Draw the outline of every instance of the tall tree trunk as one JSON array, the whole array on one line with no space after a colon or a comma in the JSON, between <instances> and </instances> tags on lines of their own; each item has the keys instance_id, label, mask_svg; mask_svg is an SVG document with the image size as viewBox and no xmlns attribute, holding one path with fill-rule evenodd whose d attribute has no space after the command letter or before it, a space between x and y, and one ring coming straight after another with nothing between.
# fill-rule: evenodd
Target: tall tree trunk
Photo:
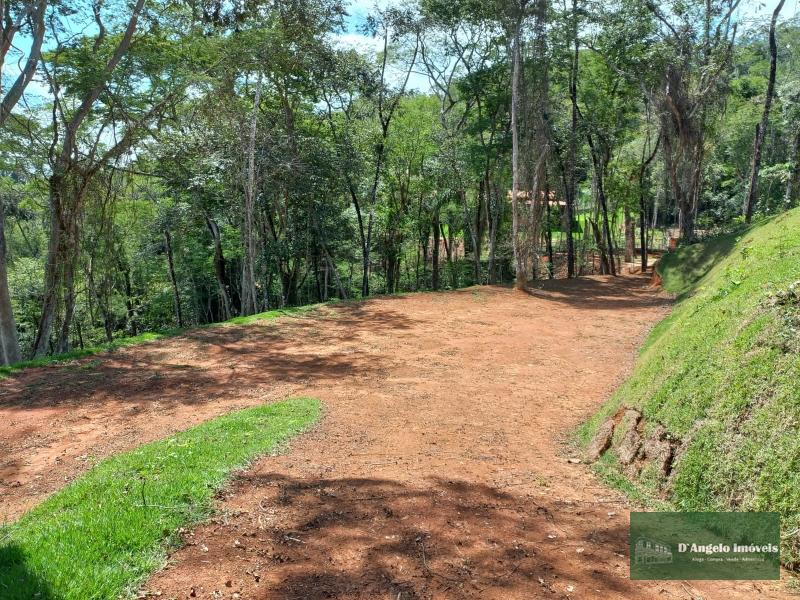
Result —
<instances>
[{"instance_id":1,"label":"tall tree trunk","mask_svg":"<svg viewBox=\"0 0 800 600\"><path fill-rule=\"evenodd\" d=\"M454 238L452 224L448 223L448 233L446 236L444 230L444 225L440 223L441 234L442 232L442 238L445 248L447 265L451 280L451 288L457 288L457 275L454 267L453 260Z\"/></svg>"},{"instance_id":2,"label":"tall tree trunk","mask_svg":"<svg viewBox=\"0 0 800 600\"><path fill-rule=\"evenodd\" d=\"M606 239L606 245L610 266L610 275L617 276L616 259L615 261L616 252L609 219L606 195L605 197L604 183L601 178L599 190L603 221L603 227Z\"/></svg>"},{"instance_id":3,"label":"tall tree trunk","mask_svg":"<svg viewBox=\"0 0 800 600\"><path fill-rule=\"evenodd\" d=\"M577 149L578 137L578 120L579 112L578 108L577 85L579 70L578 0L572 0L572 27L573 49L570 70L570 77L571 123L569 143L569 152L567 168L567 181L565 214L564 219L565 223L564 228L566 236L567 264L567 272L568 278L576 277L574 243L572 230L574 219L577 187L576 182Z\"/></svg>"},{"instance_id":4,"label":"tall tree trunk","mask_svg":"<svg viewBox=\"0 0 800 600\"><path fill-rule=\"evenodd\" d=\"M214 257L213 257L215 276L217 281L221 304L222 311L221 320L228 320L231 316L231 305L226 268L226 264L221 242L221 237L218 225L214 220L207 216L206 221L214 246Z\"/></svg>"},{"instance_id":5,"label":"tall tree trunk","mask_svg":"<svg viewBox=\"0 0 800 600\"><path fill-rule=\"evenodd\" d=\"M439 252L440 240L440 231L439 212L437 207L434 213L432 221L433 235L432 262L432 290L439 290L440 286Z\"/></svg>"},{"instance_id":6,"label":"tall tree trunk","mask_svg":"<svg viewBox=\"0 0 800 600\"><path fill-rule=\"evenodd\" d=\"M385 267L386 271L386 291L388 295L396 292L397 282L396 284L397 262L398 262L397 251L393 241L389 240L385 251L386 257Z\"/></svg>"},{"instance_id":7,"label":"tall tree trunk","mask_svg":"<svg viewBox=\"0 0 800 600\"><path fill-rule=\"evenodd\" d=\"M555 273L554 256L554 252L552 240L551 205L550 207L550 191L548 182L546 179L545 188L546 218L546 223L547 223L545 231L546 239L546 246L548 257L548 278L550 279L554 278Z\"/></svg>"},{"instance_id":8,"label":"tall tree trunk","mask_svg":"<svg viewBox=\"0 0 800 600\"><path fill-rule=\"evenodd\" d=\"M488 171L485 176L486 180L486 188L489 207L489 237L488 260L488 280L490 284L497 284L496 250L496 243L499 224L501 218L502 200L490 179Z\"/></svg>"},{"instance_id":9,"label":"tall tree trunk","mask_svg":"<svg viewBox=\"0 0 800 600\"><path fill-rule=\"evenodd\" d=\"M800 129L799 127L794 140L791 172L786 186L785 201L788 208L797 203L800 198Z\"/></svg>"},{"instance_id":10,"label":"tall tree trunk","mask_svg":"<svg viewBox=\"0 0 800 600\"><path fill-rule=\"evenodd\" d=\"M486 234L488 205L488 193L484 188L484 181L482 177L479 184L477 200L478 204L476 212L475 227L476 235L477 257L474 257L474 266L476 270L475 277L475 284L482 284L481 259L484 239Z\"/></svg>"},{"instance_id":11,"label":"tall tree trunk","mask_svg":"<svg viewBox=\"0 0 800 600\"><path fill-rule=\"evenodd\" d=\"M607 201L604 186L604 176L608 159L607 155L600 156L600 149L594 143L592 136L588 134L588 139L592 155L597 192L597 196L601 213L603 235L605 240L600 251L605 251L608 265L608 272L612 275L616 276L615 252L608 212Z\"/></svg>"},{"instance_id":12,"label":"tall tree trunk","mask_svg":"<svg viewBox=\"0 0 800 600\"><path fill-rule=\"evenodd\" d=\"M0 198L0 364L7 365L21 361L20 350L8 283L7 262L7 248L5 234L5 209L4 202Z\"/></svg>"},{"instance_id":13,"label":"tall tree trunk","mask_svg":"<svg viewBox=\"0 0 800 600\"><path fill-rule=\"evenodd\" d=\"M748 191L744 204L743 211L746 223L751 223L752 215L758 197L758 181L763 143L765 138L774 92L777 62L776 26L778 17L786 0L780 0L772 13L769 33L770 69L763 114L760 122L756 127L753 150L750 179Z\"/></svg>"},{"instance_id":14,"label":"tall tree trunk","mask_svg":"<svg viewBox=\"0 0 800 600\"><path fill-rule=\"evenodd\" d=\"M521 290L527 289L527 283L526 252L522 246L521 231L521 218L519 206L519 196L521 181L520 156L520 134L519 115L521 72L521 39L522 15L521 10L516 19L513 41L512 54L512 87L511 110L512 150L512 241L515 269L515 288Z\"/></svg>"},{"instance_id":15,"label":"tall tree trunk","mask_svg":"<svg viewBox=\"0 0 800 600\"><path fill-rule=\"evenodd\" d=\"M633 263L635 251L635 227L633 218L629 206L624 206L624 221L625 243L624 261L627 263Z\"/></svg>"},{"instance_id":16,"label":"tall tree trunk","mask_svg":"<svg viewBox=\"0 0 800 600\"><path fill-rule=\"evenodd\" d=\"M184 321L180 293L175 271L174 266L174 259L172 245L172 240L170 231L167 228L164 232L165 245L168 262L168 271L173 290L177 324L180 328L184 327Z\"/></svg>"},{"instance_id":17,"label":"tall tree trunk","mask_svg":"<svg viewBox=\"0 0 800 600\"><path fill-rule=\"evenodd\" d=\"M371 250L374 213L371 210L368 215L366 235L364 241L362 255L362 297L366 297L370 295L370 275L371 265L370 258Z\"/></svg>"},{"instance_id":18,"label":"tall tree trunk","mask_svg":"<svg viewBox=\"0 0 800 600\"><path fill-rule=\"evenodd\" d=\"M282 289L283 306L295 306L299 304L298 297L298 272L297 265L291 266L293 265L287 263L284 269L280 270Z\"/></svg>"},{"instance_id":19,"label":"tall tree trunk","mask_svg":"<svg viewBox=\"0 0 800 600\"><path fill-rule=\"evenodd\" d=\"M59 171L49 177L50 233L45 269L44 292L41 315L33 352L33 357L41 357L47 353L54 324L60 307L64 309L63 317L55 351L64 351L67 344L74 305L74 271L78 260L79 216L86 187L75 179L79 177L74 173Z\"/></svg>"},{"instance_id":20,"label":"tall tree trunk","mask_svg":"<svg viewBox=\"0 0 800 600\"><path fill-rule=\"evenodd\" d=\"M462 205L465 219L470 236L473 249L473 278L475 284L480 284L481 278L480 255L480 218L481 206L482 186L480 184L477 197L477 215L475 220L471 219L469 215L467 196L466 191L462 189L457 192ZM451 259L448 255L448 263Z\"/></svg>"},{"instance_id":21,"label":"tall tree trunk","mask_svg":"<svg viewBox=\"0 0 800 600\"><path fill-rule=\"evenodd\" d=\"M323 251L328 268L329 271L333 273L334 279L336 282L338 293L338 297L345 300L348 296L335 263L329 253L326 246L323 246Z\"/></svg>"},{"instance_id":22,"label":"tall tree trunk","mask_svg":"<svg viewBox=\"0 0 800 600\"><path fill-rule=\"evenodd\" d=\"M256 239L255 210L256 191L255 172L255 149L257 130L257 121L260 105L262 86L262 79L259 73L254 96L254 101L248 136L246 177L244 189L244 224L242 233L243 237L244 251L242 270L241 297L241 315L254 315L258 310L258 305L256 281Z\"/></svg>"},{"instance_id":23,"label":"tall tree trunk","mask_svg":"<svg viewBox=\"0 0 800 600\"><path fill-rule=\"evenodd\" d=\"M70 351L70 331L75 309L76 300L75 287L75 275L78 264L80 250L78 246L78 228L77 219L71 223L71 227L67 230L66 245L62 264L64 311L63 318L56 345L56 353L64 353Z\"/></svg>"},{"instance_id":24,"label":"tall tree trunk","mask_svg":"<svg viewBox=\"0 0 800 600\"><path fill-rule=\"evenodd\" d=\"M118 269L123 276L125 292L126 318L126 326L132 336L138 335L138 325L136 320L136 316L133 293L130 268L121 258L118 262Z\"/></svg>"},{"instance_id":25,"label":"tall tree trunk","mask_svg":"<svg viewBox=\"0 0 800 600\"><path fill-rule=\"evenodd\" d=\"M661 133L660 131L655 145L649 157L645 160L644 158L646 150L645 148L650 139L648 130L647 140L642 149L642 155L643 159L640 167L639 176L639 200L640 222L641 265L641 270L643 274L648 268L648 237L647 233L648 225L644 185L648 166L654 159L658 151L661 140ZM654 201L654 217L657 208L655 199Z\"/></svg>"},{"instance_id":26,"label":"tall tree trunk","mask_svg":"<svg viewBox=\"0 0 800 600\"><path fill-rule=\"evenodd\" d=\"M113 341L114 321L114 317L107 300L108 296L96 287L94 270L95 264L95 256L92 254L87 262L85 273L86 284L89 298L94 297L96 301L102 317L107 342L111 343Z\"/></svg>"}]
</instances>

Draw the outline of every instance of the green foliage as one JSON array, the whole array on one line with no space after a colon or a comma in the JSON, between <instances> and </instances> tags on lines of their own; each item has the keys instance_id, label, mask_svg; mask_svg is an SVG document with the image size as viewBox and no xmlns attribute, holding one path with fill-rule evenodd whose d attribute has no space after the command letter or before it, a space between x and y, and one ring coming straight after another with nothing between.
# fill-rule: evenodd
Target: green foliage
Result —
<instances>
[{"instance_id":1,"label":"green foliage","mask_svg":"<svg viewBox=\"0 0 800 600\"><path fill-rule=\"evenodd\" d=\"M320 417L321 403L311 398L298 398L231 413L169 437L102 461L86 474L27 513L15 523L0 528L0 596L7 600L53 599L76 600L115 598L132 591L145 578L164 563L166 551L181 544L180 529L208 518L213 512L213 500L216 493L229 479L232 472L260 456L280 448L287 440L310 427Z\"/></svg>"},{"instance_id":2,"label":"green foliage","mask_svg":"<svg viewBox=\"0 0 800 600\"><path fill-rule=\"evenodd\" d=\"M800 210L796 209L749 230L680 249L663 261L660 267L666 289L683 295L671 315L652 331L632 376L578 434L583 441L590 439L600 422L622 406L639 408L648 424L661 423L682 444L669 480L647 478L644 472L636 482L657 496L663 494L681 510L768 510L781 512L783 532L795 530L800 524L800 361L800 295L796 295L800 279ZM784 540L783 561L790 564L800 563L800 545L795 535Z\"/></svg>"}]
</instances>

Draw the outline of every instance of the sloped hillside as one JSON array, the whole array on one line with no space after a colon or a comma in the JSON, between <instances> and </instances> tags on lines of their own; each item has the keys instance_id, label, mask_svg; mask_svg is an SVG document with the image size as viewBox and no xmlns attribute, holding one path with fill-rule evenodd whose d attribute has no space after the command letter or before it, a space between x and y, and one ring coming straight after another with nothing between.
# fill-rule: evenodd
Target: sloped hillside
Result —
<instances>
[{"instance_id":1,"label":"sloped hillside","mask_svg":"<svg viewBox=\"0 0 800 600\"><path fill-rule=\"evenodd\" d=\"M800 324L800 208L733 237L721 238L681 249L663 260L660 269L665 288L679 296L674 312L651 332L633 374L601 411L579 430L580 438L599 459L597 465L603 473L620 481L642 497L665 500L679 510L709 510L780 511L784 541L782 558L788 565L800 565Z\"/></svg>"}]
</instances>

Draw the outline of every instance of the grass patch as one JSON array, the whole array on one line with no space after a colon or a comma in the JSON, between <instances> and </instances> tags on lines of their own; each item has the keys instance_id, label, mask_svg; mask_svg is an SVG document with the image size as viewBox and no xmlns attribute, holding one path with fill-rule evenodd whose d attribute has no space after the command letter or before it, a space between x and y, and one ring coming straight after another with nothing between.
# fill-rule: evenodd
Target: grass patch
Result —
<instances>
[{"instance_id":1,"label":"grass patch","mask_svg":"<svg viewBox=\"0 0 800 600\"><path fill-rule=\"evenodd\" d=\"M657 266L657 270L662 279L662 287L667 291L680 297L692 291L694 287L714 266L730 252L743 232L735 232L713 237L698 243L682 247L678 251L668 252L661 258Z\"/></svg>"},{"instance_id":2,"label":"grass patch","mask_svg":"<svg viewBox=\"0 0 800 600\"><path fill-rule=\"evenodd\" d=\"M782 530L789 533L800 527L800 298L792 284L800 280L800 208L742 232L679 249L662 262L659 268L667 290L681 294L672 314L652 331L640 355L633 375L620 387L605 406L576 432L579 443L590 440L599 425L622 405L640 410L649 426L663 424L674 439L681 440L685 448L674 464L672 475L666 481L645 470L632 483L651 498L661 497L680 510L778 511L782 516ZM790 566L800 566L800 536L794 533L783 540L782 560ZM601 467L616 468L613 462Z\"/></svg>"},{"instance_id":3,"label":"grass patch","mask_svg":"<svg viewBox=\"0 0 800 600\"><path fill-rule=\"evenodd\" d=\"M256 315L235 317L222 323L226 325L248 325L256 322L275 319L283 316L300 314L312 311L319 308L320 304L307 305L273 310L256 314Z\"/></svg>"},{"instance_id":4,"label":"grass patch","mask_svg":"<svg viewBox=\"0 0 800 600\"><path fill-rule=\"evenodd\" d=\"M68 362L125 347L149 342L180 333L184 330L171 330L161 332L145 333L135 336L120 338L111 342L87 347L56 355L16 363L6 366L0 366L0 380L25 369L46 366Z\"/></svg>"},{"instance_id":5,"label":"grass patch","mask_svg":"<svg viewBox=\"0 0 800 600\"><path fill-rule=\"evenodd\" d=\"M27 368L43 367L61 364L130 346L138 345L183 334L189 331L213 327L232 325L248 325L262 321L271 320L284 316L306 313L318 309L322 304L315 304L302 306L284 308L264 312L249 316L235 317L226 321L201 325L190 328L174 328L157 332L144 333L136 336L119 338L109 343L105 343L89 346L64 353L21 362L6 366L0 366L0 380L4 379Z\"/></svg>"},{"instance_id":6,"label":"grass patch","mask_svg":"<svg viewBox=\"0 0 800 600\"><path fill-rule=\"evenodd\" d=\"M228 480L233 470L245 466L256 457L275 450L280 444L309 427L319 418L321 407L319 401L309 398L298 398L228 414L172 436L104 460L85 475L25 514L17 522L0 528L0 596L5 600L82 600L116 598L123 594L132 593L145 578L163 564L167 550L180 544L178 529L205 520L213 513L213 496Z\"/></svg>"}]
</instances>

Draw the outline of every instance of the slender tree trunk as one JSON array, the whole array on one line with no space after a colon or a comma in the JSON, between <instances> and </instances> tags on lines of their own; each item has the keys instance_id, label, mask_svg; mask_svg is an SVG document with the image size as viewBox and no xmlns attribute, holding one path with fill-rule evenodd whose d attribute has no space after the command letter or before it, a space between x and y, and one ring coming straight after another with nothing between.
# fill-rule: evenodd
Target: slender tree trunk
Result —
<instances>
[{"instance_id":1,"label":"slender tree trunk","mask_svg":"<svg viewBox=\"0 0 800 600\"><path fill-rule=\"evenodd\" d=\"M172 245L172 240L170 231L168 229L164 231L165 246L168 262L168 271L173 290L177 324L180 328L184 327L184 323L180 293L175 271L174 266L174 259Z\"/></svg>"},{"instance_id":2,"label":"slender tree trunk","mask_svg":"<svg viewBox=\"0 0 800 600\"><path fill-rule=\"evenodd\" d=\"M511 110L512 150L512 241L515 269L515 288L521 290L527 289L527 281L526 254L522 246L521 233L521 219L519 207L519 196L521 181L520 156L520 134L519 115L521 72L521 37L522 17L520 13L517 17L514 31L512 53L512 87Z\"/></svg>"},{"instance_id":3,"label":"slender tree trunk","mask_svg":"<svg viewBox=\"0 0 800 600\"><path fill-rule=\"evenodd\" d=\"M458 288L457 276L453 262L454 239L452 225L448 223L448 235L445 235L444 229L444 225L440 223L440 227L442 235L442 239L445 247L447 267L451 278L451 288Z\"/></svg>"},{"instance_id":4,"label":"slender tree trunk","mask_svg":"<svg viewBox=\"0 0 800 600\"><path fill-rule=\"evenodd\" d=\"M261 75L259 74L254 96L254 100L248 136L246 177L244 189L244 224L242 233L243 237L244 249L241 290L241 315L254 315L258 310L256 279L256 262L257 258L256 245L255 205L256 195L255 168L255 151L258 113L260 109L262 82Z\"/></svg>"},{"instance_id":5,"label":"slender tree trunk","mask_svg":"<svg viewBox=\"0 0 800 600\"><path fill-rule=\"evenodd\" d=\"M648 267L648 224L646 211L645 194L640 182L640 196L639 200L640 218L640 243L641 247L640 251L641 267L641 272L644 273Z\"/></svg>"},{"instance_id":6,"label":"slender tree trunk","mask_svg":"<svg viewBox=\"0 0 800 600\"><path fill-rule=\"evenodd\" d=\"M231 308L230 295L228 289L228 283L225 260L221 242L221 237L218 225L214 220L207 216L206 221L214 246L214 259L213 257L215 276L217 281L222 310L221 319L228 320L231 316Z\"/></svg>"},{"instance_id":7,"label":"slender tree trunk","mask_svg":"<svg viewBox=\"0 0 800 600\"><path fill-rule=\"evenodd\" d=\"M624 260L627 264L633 262L635 251L635 227L633 218L629 206L624 206L624 220L625 242L625 247Z\"/></svg>"},{"instance_id":8,"label":"slender tree trunk","mask_svg":"<svg viewBox=\"0 0 800 600\"><path fill-rule=\"evenodd\" d=\"M497 234L501 217L500 209L502 200L496 192L487 172L486 175L486 186L489 208L489 237L488 260L488 279L490 284L497 284L496 252L496 246Z\"/></svg>"},{"instance_id":9,"label":"slender tree trunk","mask_svg":"<svg viewBox=\"0 0 800 600\"><path fill-rule=\"evenodd\" d=\"M326 261L328 268L333 274L337 286L339 299L340 298L345 300L348 296L343 284L339 273L337 268L326 247L323 245L323 250Z\"/></svg>"},{"instance_id":10,"label":"slender tree trunk","mask_svg":"<svg viewBox=\"0 0 800 600\"><path fill-rule=\"evenodd\" d=\"M138 325L136 319L130 268L125 262L119 259L118 268L123 277L125 292L126 318L126 325L128 330L132 336L138 335Z\"/></svg>"},{"instance_id":11,"label":"slender tree trunk","mask_svg":"<svg viewBox=\"0 0 800 600\"><path fill-rule=\"evenodd\" d=\"M763 144L765 139L774 92L776 75L777 60L776 26L778 17L786 0L780 0L773 12L769 32L770 66L768 83L763 114L760 122L756 127L748 192L744 204L743 211L746 223L750 223L758 194L758 182Z\"/></svg>"},{"instance_id":12,"label":"slender tree trunk","mask_svg":"<svg viewBox=\"0 0 800 600\"><path fill-rule=\"evenodd\" d=\"M792 168L787 184L785 196L785 202L788 207L794 206L800 198L800 127L795 135L793 147Z\"/></svg>"},{"instance_id":13,"label":"slender tree trunk","mask_svg":"<svg viewBox=\"0 0 800 600\"><path fill-rule=\"evenodd\" d=\"M567 168L567 180L565 216L565 225L567 260L567 270L568 278L576 277L574 243L572 230L575 210L577 185L576 184L577 147L578 139L578 118L579 114L577 92L577 83L579 71L578 6L578 0L572 0L572 28L573 48L570 73L571 125L569 143L569 154Z\"/></svg>"},{"instance_id":14,"label":"slender tree trunk","mask_svg":"<svg viewBox=\"0 0 800 600\"><path fill-rule=\"evenodd\" d=\"M107 299L107 295L98 290L95 281L94 267L95 265L95 257L90 255L85 271L85 276L89 301L93 296L97 303L98 307L103 319L104 330L106 337L106 341L110 343L113 339L114 322L113 315L108 305ZM90 309L90 319L93 318Z\"/></svg>"},{"instance_id":15,"label":"slender tree trunk","mask_svg":"<svg viewBox=\"0 0 800 600\"><path fill-rule=\"evenodd\" d=\"M545 235L546 237L546 248L548 256L548 278L552 279L555 275L554 254L552 235L552 231L550 197L549 179L545 176L545 189L546 223Z\"/></svg>"},{"instance_id":16,"label":"slender tree trunk","mask_svg":"<svg viewBox=\"0 0 800 600\"><path fill-rule=\"evenodd\" d=\"M607 155L599 156L600 149L595 146L592 136L588 134L588 139L592 155L595 177L595 182L600 211L600 215L602 218L602 228L605 241L602 245L601 251L605 250L608 266L608 272L612 275L616 276L615 252L613 239L612 237L604 186L604 176L608 159Z\"/></svg>"},{"instance_id":17,"label":"slender tree trunk","mask_svg":"<svg viewBox=\"0 0 800 600\"><path fill-rule=\"evenodd\" d=\"M647 233L648 225L644 185L648 166L654 159L658 151L661 140L661 135L660 131L656 143L649 157L645 160L645 148L643 145L642 154L642 161L639 173L639 200L640 222L641 265L641 270L643 274L648 268L648 237ZM654 217L656 212L656 202L654 199ZM648 132L647 141L645 145L649 142L649 129Z\"/></svg>"},{"instance_id":18,"label":"slender tree trunk","mask_svg":"<svg viewBox=\"0 0 800 600\"><path fill-rule=\"evenodd\" d=\"M284 305L289 306L294 306L299 304L298 297L298 274L297 265L293 266L287 264L285 269L281 269L281 280L283 291L283 297Z\"/></svg>"},{"instance_id":19,"label":"slender tree trunk","mask_svg":"<svg viewBox=\"0 0 800 600\"><path fill-rule=\"evenodd\" d=\"M433 235L432 262L432 290L439 290L440 286L439 251L440 241L440 230L439 213L437 208L434 213L432 221Z\"/></svg>"},{"instance_id":20,"label":"slender tree trunk","mask_svg":"<svg viewBox=\"0 0 800 600\"><path fill-rule=\"evenodd\" d=\"M326 260L324 264L323 291L322 302L326 302L328 299L329 277L329 266Z\"/></svg>"},{"instance_id":21,"label":"slender tree trunk","mask_svg":"<svg viewBox=\"0 0 800 600\"><path fill-rule=\"evenodd\" d=\"M481 261L482 249L486 231L488 204L487 200L488 196L488 192L484 189L484 181L482 177L479 184L477 200L478 206L477 206L475 223L477 256L474 256L474 265L476 270L475 277L475 284L482 284Z\"/></svg>"},{"instance_id":22,"label":"slender tree trunk","mask_svg":"<svg viewBox=\"0 0 800 600\"><path fill-rule=\"evenodd\" d=\"M481 278L480 255L480 240L479 229L481 205L482 185L481 185L477 195L478 201L477 216L475 220L471 219L469 215L466 190L461 189L458 193L464 212L464 217L467 224L473 248L473 276L475 284L480 284Z\"/></svg>"},{"instance_id":23,"label":"slender tree trunk","mask_svg":"<svg viewBox=\"0 0 800 600\"><path fill-rule=\"evenodd\" d=\"M367 231L364 241L362 256L362 297L366 297L370 295L370 265L371 243L374 214L371 210L368 215Z\"/></svg>"},{"instance_id":24,"label":"slender tree trunk","mask_svg":"<svg viewBox=\"0 0 800 600\"><path fill-rule=\"evenodd\" d=\"M5 208L2 199L0 199L0 364L7 365L21 361L20 350L8 283L7 262L7 248L5 234Z\"/></svg>"}]
</instances>

